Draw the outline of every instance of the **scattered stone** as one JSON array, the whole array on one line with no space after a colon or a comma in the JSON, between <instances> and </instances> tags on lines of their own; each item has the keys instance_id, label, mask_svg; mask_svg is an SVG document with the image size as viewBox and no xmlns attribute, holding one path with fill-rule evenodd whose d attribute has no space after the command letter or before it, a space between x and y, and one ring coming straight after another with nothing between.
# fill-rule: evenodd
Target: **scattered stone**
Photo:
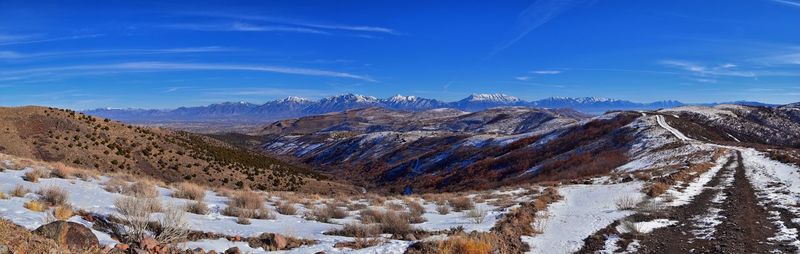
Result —
<instances>
[{"instance_id":1,"label":"scattered stone","mask_svg":"<svg viewBox=\"0 0 800 254\"><path fill-rule=\"evenodd\" d=\"M239 248L237 247L234 247L230 248L223 253L225 254L241 254L241 252Z\"/></svg>"},{"instance_id":2,"label":"scattered stone","mask_svg":"<svg viewBox=\"0 0 800 254\"><path fill-rule=\"evenodd\" d=\"M34 230L34 234L40 235L46 238L54 240L59 246L64 247L74 252L82 252L88 250L99 250L100 248L99 241L89 228L77 223L64 221L57 221L42 226Z\"/></svg>"},{"instance_id":3,"label":"scattered stone","mask_svg":"<svg viewBox=\"0 0 800 254\"><path fill-rule=\"evenodd\" d=\"M278 234L268 233L263 233L257 237L251 238L248 241L248 245L253 248L258 248L260 247L268 251L274 251L286 249L287 245L287 240L282 236Z\"/></svg>"}]
</instances>

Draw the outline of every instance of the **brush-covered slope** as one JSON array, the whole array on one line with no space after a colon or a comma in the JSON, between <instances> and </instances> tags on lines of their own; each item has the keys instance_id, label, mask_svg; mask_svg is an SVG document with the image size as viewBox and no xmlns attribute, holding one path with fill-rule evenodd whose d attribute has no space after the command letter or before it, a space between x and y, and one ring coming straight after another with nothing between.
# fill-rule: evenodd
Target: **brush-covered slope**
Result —
<instances>
[{"instance_id":1,"label":"brush-covered slope","mask_svg":"<svg viewBox=\"0 0 800 254\"><path fill-rule=\"evenodd\" d=\"M711 107L697 106L688 106L662 110L659 112L667 114L670 124L683 131L691 138L704 141L760 144L761 145L800 148L800 110L790 104L779 107L770 107L735 105L719 105Z\"/></svg>"},{"instance_id":2,"label":"brush-covered slope","mask_svg":"<svg viewBox=\"0 0 800 254\"><path fill-rule=\"evenodd\" d=\"M515 107L506 107L471 113L448 110L436 110L413 113L392 111L384 109L365 109L277 122L264 128L265 142L261 147L272 154L289 155L362 185L396 191L409 187L420 190L453 190L495 187L515 183L573 178L605 173L627 162L626 152L636 130L626 127L640 114L636 113L617 113L598 118L590 118L571 110L552 110Z\"/></svg>"},{"instance_id":3,"label":"brush-covered slope","mask_svg":"<svg viewBox=\"0 0 800 254\"><path fill-rule=\"evenodd\" d=\"M216 139L194 134L161 129L132 126L67 110L41 107L19 107L15 108L0 108L0 152L47 161L56 161L106 172L121 172L139 175L147 175L169 181L190 181L213 186L223 186L239 188L247 187L266 190L298 190L323 191L334 188L349 189L323 180L325 177L306 168L285 163L276 159L234 147Z\"/></svg>"}]
</instances>

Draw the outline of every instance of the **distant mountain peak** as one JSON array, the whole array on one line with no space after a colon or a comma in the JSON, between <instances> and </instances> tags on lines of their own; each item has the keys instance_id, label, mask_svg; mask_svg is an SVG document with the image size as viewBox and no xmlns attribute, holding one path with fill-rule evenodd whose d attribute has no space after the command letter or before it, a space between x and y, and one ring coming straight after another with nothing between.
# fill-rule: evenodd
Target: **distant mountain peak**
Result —
<instances>
[{"instance_id":1,"label":"distant mountain peak","mask_svg":"<svg viewBox=\"0 0 800 254\"><path fill-rule=\"evenodd\" d=\"M419 98L416 96L404 96L402 95L398 94L389 98L388 97L388 101L393 102L412 102L417 100Z\"/></svg>"},{"instance_id":2,"label":"distant mountain peak","mask_svg":"<svg viewBox=\"0 0 800 254\"><path fill-rule=\"evenodd\" d=\"M573 97L553 96L555 97L550 97L543 100L544 101L569 101L579 103L594 103L613 102L617 102L622 100L604 98L606 97Z\"/></svg>"},{"instance_id":3,"label":"distant mountain peak","mask_svg":"<svg viewBox=\"0 0 800 254\"><path fill-rule=\"evenodd\" d=\"M520 100L519 98L512 96L500 93L474 93L462 101L479 102L491 102L512 103L519 102Z\"/></svg>"},{"instance_id":4,"label":"distant mountain peak","mask_svg":"<svg viewBox=\"0 0 800 254\"><path fill-rule=\"evenodd\" d=\"M303 97L294 96L290 96L282 100L282 102L286 102L303 103L310 102L312 101L308 99Z\"/></svg>"},{"instance_id":5,"label":"distant mountain peak","mask_svg":"<svg viewBox=\"0 0 800 254\"><path fill-rule=\"evenodd\" d=\"M334 96L328 97L322 100L335 101L339 101L358 102L362 102L371 103L376 102L379 100L375 97L371 96L367 96L358 94L348 93L349 94L345 94Z\"/></svg>"}]
</instances>

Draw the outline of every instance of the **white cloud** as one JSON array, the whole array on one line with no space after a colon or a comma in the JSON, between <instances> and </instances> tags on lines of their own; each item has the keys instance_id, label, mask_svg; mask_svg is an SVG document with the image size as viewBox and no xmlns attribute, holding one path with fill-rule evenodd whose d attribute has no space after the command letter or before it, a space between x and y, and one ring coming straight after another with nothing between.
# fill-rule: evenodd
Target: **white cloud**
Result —
<instances>
[{"instance_id":1,"label":"white cloud","mask_svg":"<svg viewBox=\"0 0 800 254\"><path fill-rule=\"evenodd\" d=\"M772 0L770 1L774 2L790 6L796 7L800 7L800 2L796 1L788 0Z\"/></svg>"},{"instance_id":2,"label":"white cloud","mask_svg":"<svg viewBox=\"0 0 800 254\"><path fill-rule=\"evenodd\" d=\"M177 48L155 49L113 49L91 50L58 51L31 53L23 53L12 51L0 51L0 59L26 59L35 58L56 57L75 56L98 55L137 55L160 54L200 53L225 52L235 51L237 49L213 46L207 47L197 47Z\"/></svg>"},{"instance_id":3,"label":"white cloud","mask_svg":"<svg viewBox=\"0 0 800 254\"><path fill-rule=\"evenodd\" d=\"M518 76L520 77L515 77L516 80L525 81L529 80L531 78L528 76Z\"/></svg>"},{"instance_id":4,"label":"white cloud","mask_svg":"<svg viewBox=\"0 0 800 254\"><path fill-rule=\"evenodd\" d=\"M533 71L530 73L545 75L551 75L558 74L562 73L562 71L556 70L536 70L538 71Z\"/></svg>"},{"instance_id":5,"label":"white cloud","mask_svg":"<svg viewBox=\"0 0 800 254\"><path fill-rule=\"evenodd\" d=\"M305 29L323 32L317 29L326 30L332 30L356 32L392 34L399 34L398 32L390 28L376 26L358 25L353 25L330 23L315 22L283 18L271 16L237 14L217 12L193 12L191 13L183 13L183 15L192 16L198 16L220 18L235 20L244 20L265 22L277 25L283 25L287 28L292 28L300 30Z\"/></svg>"},{"instance_id":6,"label":"white cloud","mask_svg":"<svg viewBox=\"0 0 800 254\"><path fill-rule=\"evenodd\" d=\"M712 76L722 76L741 77L745 77L756 78L757 76L755 72L751 71L743 71L733 69L737 65L729 64L725 64L713 67L708 66L701 64L688 61L678 60L665 60L660 62L662 64L667 66L684 70L689 72L693 74L693 75L705 77Z\"/></svg>"},{"instance_id":7,"label":"white cloud","mask_svg":"<svg viewBox=\"0 0 800 254\"><path fill-rule=\"evenodd\" d=\"M58 41L73 40L93 38L104 36L104 34L88 34L84 35L78 35L61 37L43 38L39 38L35 36L18 36L0 35L0 46L27 44L40 43Z\"/></svg>"},{"instance_id":8,"label":"white cloud","mask_svg":"<svg viewBox=\"0 0 800 254\"><path fill-rule=\"evenodd\" d=\"M537 0L531 4L517 16L516 22L512 30L510 37L497 44L490 54L490 57L503 50L511 46L524 37L529 33L565 12L573 8L586 1L587 0Z\"/></svg>"},{"instance_id":9,"label":"white cloud","mask_svg":"<svg viewBox=\"0 0 800 254\"><path fill-rule=\"evenodd\" d=\"M302 68L278 66L254 65L222 64L186 63L158 62L129 62L127 63L92 65L79 65L56 67L50 67L0 72L0 78L7 76L16 76L22 74L42 74L65 73L72 74L72 72L79 71L100 73L134 71L149 71L154 72L173 71L246 71L278 73L311 76L333 77L340 78L346 78L372 82L377 82L370 77L343 72L315 69Z\"/></svg>"},{"instance_id":10,"label":"white cloud","mask_svg":"<svg viewBox=\"0 0 800 254\"><path fill-rule=\"evenodd\" d=\"M184 23L164 25L163 27L171 29L187 30L202 31L236 32L292 32L297 33L320 34L327 35L331 33L315 29L309 28L288 26L272 25L256 25L239 22L232 22L234 23L216 24L200 24Z\"/></svg>"}]
</instances>

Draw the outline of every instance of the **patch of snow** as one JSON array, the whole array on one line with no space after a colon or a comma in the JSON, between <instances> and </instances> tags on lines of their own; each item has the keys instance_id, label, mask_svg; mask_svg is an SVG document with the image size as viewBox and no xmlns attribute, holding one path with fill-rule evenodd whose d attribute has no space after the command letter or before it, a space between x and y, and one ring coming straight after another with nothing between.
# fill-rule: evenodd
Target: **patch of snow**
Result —
<instances>
[{"instance_id":1,"label":"patch of snow","mask_svg":"<svg viewBox=\"0 0 800 254\"><path fill-rule=\"evenodd\" d=\"M677 189L678 185L674 186L667 190L666 194L656 198L655 199L659 201L663 201L665 195L674 199L669 202L665 202L666 205L675 207L684 205L690 203L694 197L700 194L705 189L705 185L712 180L712 178L723 168L725 161L729 158L726 156L721 156L710 169L695 178L693 182L689 183L687 187L681 190Z\"/></svg>"},{"instance_id":2,"label":"patch of snow","mask_svg":"<svg viewBox=\"0 0 800 254\"><path fill-rule=\"evenodd\" d=\"M547 210L550 216L546 223L544 233L531 237L523 235L523 239L531 248L531 253L570 253L579 250L583 244L583 239L613 222L633 213L632 211L619 210L615 204L616 200L625 197L641 197L645 196L640 191L642 182L629 182L620 184L606 185L569 185L558 188L564 199L550 205Z\"/></svg>"},{"instance_id":3,"label":"patch of snow","mask_svg":"<svg viewBox=\"0 0 800 254\"><path fill-rule=\"evenodd\" d=\"M636 230L640 233L649 233L658 228L667 227L673 225L678 222L674 220L662 219L654 219L656 220L640 222L636 222L635 225ZM621 225L616 228L621 233L629 233L627 229Z\"/></svg>"}]
</instances>

